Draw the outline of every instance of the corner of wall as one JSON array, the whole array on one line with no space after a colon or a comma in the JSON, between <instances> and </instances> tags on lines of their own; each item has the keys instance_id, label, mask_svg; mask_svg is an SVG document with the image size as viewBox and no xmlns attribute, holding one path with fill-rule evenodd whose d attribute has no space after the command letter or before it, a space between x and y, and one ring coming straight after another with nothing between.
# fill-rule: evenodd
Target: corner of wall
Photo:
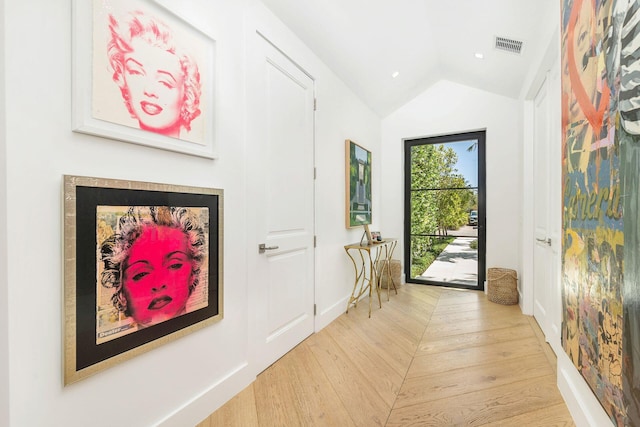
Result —
<instances>
[{"instance_id":1,"label":"corner of wall","mask_svg":"<svg viewBox=\"0 0 640 427\"><path fill-rule=\"evenodd\" d=\"M6 131L6 121L5 66L5 28L4 21L0 27L0 64L0 131L0 186L0 231L0 425L9 425L10 414L9 395L9 353L8 314L8 297L7 258L8 254L7 247L7 190ZM5 0L0 0L0 19L5 20Z\"/></svg>"},{"instance_id":2,"label":"corner of wall","mask_svg":"<svg viewBox=\"0 0 640 427\"><path fill-rule=\"evenodd\" d=\"M531 315L533 314L533 238L534 233L533 226L533 199L531 196L533 193L533 124L531 118L533 114L533 108L532 101L524 100L523 105L524 114L522 130L523 136L522 135L523 150L521 154L523 159L522 168L522 209L521 216L522 238L520 252L521 256L522 270L520 275L519 290L521 298L521 307L524 314Z\"/></svg>"},{"instance_id":3,"label":"corner of wall","mask_svg":"<svg viewBox=\"0 0 640 427\"><path fill-rule=\"evenodd\" d=\"M315 333L317 333L336 319L343 314L344 314L347 306L348 297L339 300L333 304L329 307L318 313L315 320L314 329Z\"/></svg>"}]
</instances>

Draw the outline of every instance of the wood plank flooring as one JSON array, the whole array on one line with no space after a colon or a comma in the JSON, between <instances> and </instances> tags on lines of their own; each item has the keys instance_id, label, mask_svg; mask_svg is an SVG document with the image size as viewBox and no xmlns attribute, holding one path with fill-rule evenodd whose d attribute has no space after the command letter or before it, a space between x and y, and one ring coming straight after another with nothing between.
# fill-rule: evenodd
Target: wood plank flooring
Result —
<instances>
[{"instance_id":1,"label":"wood plank flooring","mask_svg":"<svg viewBox=\"0 0 640 427\"><path fill-rule=\"evenodd\" d=\"M533 318L522 315L518 306L504 306L489 302L483 293L409 284L402 286L380 310L375 303L372 315L368 319L368 304L361 304L340 317L318 333L311 336L258 376L255 382L196 427L237 426L390 426L575 426L556 386L555 358Z\"/></svg>"}]
</instances>

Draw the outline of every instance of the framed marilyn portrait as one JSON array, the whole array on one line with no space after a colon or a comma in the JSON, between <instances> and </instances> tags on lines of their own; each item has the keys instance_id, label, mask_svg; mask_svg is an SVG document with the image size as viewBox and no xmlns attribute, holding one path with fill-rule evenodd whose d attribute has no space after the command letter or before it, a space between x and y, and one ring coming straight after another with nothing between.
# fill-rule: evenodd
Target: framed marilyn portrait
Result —
<instances>
[{"instance_id":1,"label":"framed marilyn portrait","mask_svg":"<svg viewBox=\"0 0 640 427\"><path fill-rule=\"evenodd\" d=\"M215 91L216 78L215 40L183 19L151 0L73 0L73 120L72 127L74 131L209 158L217 158Z\"/></svg>"}]
</instances>

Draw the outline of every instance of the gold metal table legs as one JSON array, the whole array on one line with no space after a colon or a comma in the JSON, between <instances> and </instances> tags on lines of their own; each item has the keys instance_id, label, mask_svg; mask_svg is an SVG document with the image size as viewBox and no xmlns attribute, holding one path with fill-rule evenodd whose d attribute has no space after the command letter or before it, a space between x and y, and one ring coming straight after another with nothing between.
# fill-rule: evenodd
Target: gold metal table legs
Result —
<instances>
[{"instance_id":1,"label":"gold metal table legs","mask_svg":"<svg viewBox=\"0 0 640 427\"><path fill-rule=\"evenodd\" d=\"M378 286L380 287L382 284L382 280L386 272L387 284L387 301L391 300L390 299L390 289L392 285L396 295L397 295L397 288L394 280L391 274L391 262L394 250L397 244L397 240L393 240L386 245L380 251L384 250L384 256L380 262L379 267L380 270L378 274Z\"/></svg>"},{"instance_id":2,"label":"gold metal table legs","mask_svg":"<svg viewBox=\"0 0 640 427\"><path fill-rule=\"evenodd\" d=\"M372 295L374 288L378 298L379 307L382 308L380 292L381 283L381 279L385 273L388 279L387 290L387 299L389 302L390 285L392 285L397 295L397 289L392 277L390 269L390 264L394 250L397 244L397 239L387 239L382 242L376 242L370 245L358 243L344 246L345 250L352 262L354 267L354 280L353 289L347 305L347 313L352 304L355 308L359 300L367 291L369 295L369 318L371 315Z\"/></svg>"},{"instance_id":3,"label":"gold metal table legs","mask_svg":"<svg viewBox=\"0 0 640 427\"><path fill-rule=\"evenodd\" d=\"M380 308L382 307L381 303L380 292L378 284L376 264L379 258L379 251L376 251L375 259L371 259L371 251L356 250L359 256L358 262L347 247L345 247L347 254L353 263L355 274L355 278L352 293L349 299L346 312L348 313L349 307L353 304L355 308L360 298L368 291L369 295L369 317L371 316L372 290L375 286Z\"/></svg>"}]
</instances>

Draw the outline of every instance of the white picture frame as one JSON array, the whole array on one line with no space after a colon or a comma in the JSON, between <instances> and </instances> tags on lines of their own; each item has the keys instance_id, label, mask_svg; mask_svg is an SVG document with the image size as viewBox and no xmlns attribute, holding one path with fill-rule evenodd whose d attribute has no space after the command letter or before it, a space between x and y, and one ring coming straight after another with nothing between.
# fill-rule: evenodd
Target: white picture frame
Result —
<instances>
[{"instance_id":1,"label":"white picture frame","mask_svg":"<svg viewBox=\"0 0 640 427\"><path fill-rule=\"evenodd\" d=\"M212 159L218 158L217 141L216 74L216 42L213 37L199 30L182 18L152 0L73 0L72 19L72 131ZM174 58L162 62L163 66L179 64L179 71L182 84L173 81L175 87L179 87L183 91L174 97L174 107L169 103L163 103L164 109L146 101L139 102L141 85L130 84L132 73L128 65L121 66L120 80L127 83L117 84L113 64L132 63L128 60L110 61L115 55L109 55L108 44L114 40L112 28L124 28L133 11L146 19L160 22L175 49L171 53L175 53ZM174 119L178 116L178 135L168 136L166 130L145 128L145 120L158 120L161 116L158 111L167 113L163 121L171 111ZM149 66L144 76L159 75L157 66ZM135 89L126 88L129 103L125 102L125 90L120 86L130 86ZM164 48L162 59L168 57ZM144 95L154 91L145 89ZM161 86L158 98L162 99ZM120 55L125 59L130 53ZM174 108L178 101L180 108Z\"/></svg>"}]
</instances>

